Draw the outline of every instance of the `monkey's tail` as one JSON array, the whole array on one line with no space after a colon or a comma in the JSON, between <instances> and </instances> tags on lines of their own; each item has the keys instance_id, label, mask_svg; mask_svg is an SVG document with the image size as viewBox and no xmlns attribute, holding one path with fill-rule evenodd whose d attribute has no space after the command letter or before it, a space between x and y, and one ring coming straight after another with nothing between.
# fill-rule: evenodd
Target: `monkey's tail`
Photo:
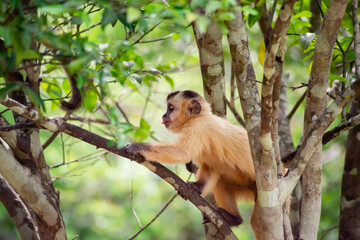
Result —
<instances>
[{"instance_id":1,"label":"monkey's tail","mask_svg":"<svg viewBox=\"0 0 360 240\"><path fill-rule=\"evenodd\" d=\"M81 107L82 101L80 90L78 89L76 79L76 75L70 75L66 67L64 67L64 69L68 77L71 89L71 96L69 100L70 101L61 100L60 103L61 108L66 111L70 111L70 112L74 111L80 107Z\"/></svg>"}]
</instances>

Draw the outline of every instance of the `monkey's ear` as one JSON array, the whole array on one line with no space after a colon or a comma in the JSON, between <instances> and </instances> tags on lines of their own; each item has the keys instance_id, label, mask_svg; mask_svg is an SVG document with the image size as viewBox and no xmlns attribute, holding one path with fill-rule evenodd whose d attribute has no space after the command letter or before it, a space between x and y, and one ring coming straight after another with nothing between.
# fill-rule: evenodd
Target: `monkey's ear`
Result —
<instances>
[{"instance_id":1,"label":"monkey's ear","mask_svg":"<svg viewBox=\"0 0 360 240\"><path fill-rule=\"evenodd\" d=\"M195 114L199 114L201 111L201 105L197 100L193 99L189 104L187 110L189 111L191 115Z\"/></svg>"}]
</instances>

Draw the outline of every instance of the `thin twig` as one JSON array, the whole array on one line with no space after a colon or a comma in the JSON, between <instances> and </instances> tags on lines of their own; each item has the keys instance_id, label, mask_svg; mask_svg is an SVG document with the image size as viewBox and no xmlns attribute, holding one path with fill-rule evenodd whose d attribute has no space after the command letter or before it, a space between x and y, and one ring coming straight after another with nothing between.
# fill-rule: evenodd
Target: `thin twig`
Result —
<instances>
[{"instance_id":1,"label":"thin twig","mask_svg":"<svg viewBox=\"0 0 360 240\"><path fill-rule=\"evenodd\" d=\"M110 124L110 121L108 120L94 118L88 117L72 116L67 120L74 121L79 121L88 123L92 123L107 124L105 125Z\"/></svg>"},{"instance_id":2,"label":"thin twig","mask_svg":"<svg viewBox=\"0 0 360 240\"><path fill-rule=\"evenodd\" d=\"M229 103L233 108L235 105L235 91L236 87L235 82L235 77L233 65L232 63L231 73L230 84L230 99Z\"/></svg>"},{"instance_id":3,"label":"thin twig","mask_svg":"<svg viewBox=\"0 0 360 240\"><path fill-rule=\"evenodd\" d=\"M232 112L234 116L240 124L244 127L246 127L245 121L242 118L237 111L234 106L231 105L227 98L225 98L226 103Z\"/></svg>"},{"instance_id":4,"label":"thin twig","mask_svg":"<svg viewBox=\"0 0 360 240\"><path fill-rule=\"evenodd\" d=\"M175 34L177 33L172 33L170 34L160 38L149 40L145 40L137 42L140 44L143 43L149 43L161 41L165 40L171 37Z\"/></svg>"},{"instance_id":5,"label":"thin twig","mask_svg":"<svg viewBox=\"0 0 360 240\"><path fill-rule=\"evenodd\" d=\"M62 153L63 163L64 165L66 161L65 158L65 146L63 138L63 134L61 132L60 135L62 146Z\"/></svg>"},{"instance_id":6,"label":"thin twig","mask_svg":"<svg viewBox=\"0 0 360 240\"><path fill-rule=\"evenodd\" d=\"M172 197L164 206L154 218L147 224L138 231L138 232L128 239L129 240L135 239L139 234L155 221L166 209L172 202L177 196L179 194L174 194Z\"/></svg>"},{"instance_id":7,"label":"thin twig","mask_svg":"<svg viewBox=\"0 0 360 240\"><path fill-rule=\"evenodd\" d=\"M295 105L289 114L288 113L287 119L289 119L290 120L300 105L304 100L306 96L307 91L305 91L298 101L297 101Z\"/></svg>"},{"instance_id":8,"label":"thin twig","mask_svg":"<svg viewBox=\"0 0 360 240\"><path fill-rule=\"evenodd\" d=\"M46 142L42 145L42 149L44 150L54 141L57 136L58 136L59 132L54 132ZM67 120L70 116L70 115L66 113L64 117L62 118L64 121L68 121Z\"/></svg>"},{"instance_id":9,"label":"thin twig","mask_svg":"<svg viewBox=\"0 0 360 240\"><path fill-rule=\"evenodd\" d=\"M44 150L52 143L54 139L58 136L59 132L54 132L46 142L42 145L42 149Z\"/></svg>"},{"instance_id":10,"label":"thin twig","mask_svg":"<svg viewBox=\"0 0 360 240\"><path fill-rule=\"evenodd\" d=\"M131 123L130 122L128 118L127 115L118 102L116 100L115 105L119 111L120 111L124 118L127 123Z\"/></svg>"},{"instance_id":11,"label":"thin twig","mask_svg":"<svg viewBox=\"0 0 360 240\"><path fill-rule=\"evenodd\" d=\"M130 207L131 208L134 215L137 220L137 221L139 225L140 229L143 229L141 222L133 206L133 181L131 181L131 188L129 197Z\"/></svg>"},{"instance_id":12,"label":"thin twig","mask_svg":"<svg viewBox=\"0 0 360 240\"><path fill-rule=\"evenodd\" d=\"M146 98L145 102L141 116L141 118L144 118L145 113L146 113L147 108L152 92L153 91L149 90L147 95ZM150 87L151 89L151 84Z\"/></svg>"},{"instance_id":13,"label":"thin twig","mask_svg":"<svg viewBox=\"0 0 360 240\"><path fill-rule=\"evenodd\" d=\"M301 85L297 86L293 86L293 87L285 85L281 85L281 87L287 88L293 90L293 91L299 89L303 88L308 86L309 85L305 83L301 83ZM253 81L257 83L263 84L263 82L256 79L250 79L250 81Z\"/></svg>"},{"instance_id":14,"label":"thin twig","mask_svg":"<svg viewBox=\"0 0 360 240\"><path fill-rule=\"evenodd\" d=\"M78 33L80 34L81 34L90 30L102 24L101 23L101 22L98 23L93 25L88 28L83 30ZM74 37L78 34L76 33L77 34L73 34L72 37Z\"/></svg>"},{"instance_id":15,"label":"thin twig","mask_svg":"<svg viewBox=\"0 0 360 240\"><path fill-rule=\"evenodd\" d=\"M50 166L50 168L57 168L62 166L67 165L74 163L82 162L91 160L95 158L97 158L102 155L104 155L108 153L107 151L100 151L96 153L92 153L84 157L73 160L72 161L64 162Z\"/></svg>"},{"instance_id":16,"label":"thin twig","mask_svg":"<svg viewBox=\"0 0 360 240\"><path fill-rule=\"evenodd\" d=\"M156 24L142 35L134 42L133 43L132 45L135 45L141 41L141 39L142 39L148 34L152 31L159 25L163 22L163 20L161 21L160 22Z\"/></svg>"},{"instance_id":17,"label":"thin twig","mask_svg":"<svg viewBox=\"0 0 360 240\"><path fill-rule=\"evenodd\" d=\"M144 230L154 222L166 209L172 202L176 197L178 194L179 193L175 194L174 194L172 198L168 201L155 217L147 224L143 227L142 228L140 223L140 230L127 240L131 240L134 239ZM188 182L190 179L192 175L192 173L190 173L186 181Z\"/></svg>"}]
</instances>

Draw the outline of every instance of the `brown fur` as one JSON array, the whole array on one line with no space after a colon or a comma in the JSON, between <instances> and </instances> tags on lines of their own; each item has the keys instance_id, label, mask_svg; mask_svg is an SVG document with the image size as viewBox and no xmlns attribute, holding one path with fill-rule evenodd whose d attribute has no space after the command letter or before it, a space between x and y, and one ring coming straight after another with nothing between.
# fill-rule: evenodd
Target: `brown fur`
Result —
<instances>
[{"instance_id":1,"label":"brown fur","mask_svg":"<svg viewBox=\"0 0 360 240\"><path fill-rule=\"evenodd\" d=\"M255 172L250 151L247 134L246 130L240 126L232 124L224 119L212 114L209 105L202 96L192 91L170 93L168 97L168 109L163 117L166 127L171 131L179 134L178 140L173 143L154 143L150 144L150 149L135 149L129 146L130 151L138 151L148 160L157 161L167 163L189 163L192 159L199 168L196 175L197 181L204 183L202 195L213 193L218 206L240 221L228 224L233 225L237 225L241 223L241 217L237 207L236 200L240 198L247 200L255 200L256 185L255 182ZM251 222L257 238L259 239L258 212L255 207Z\"/></svg>"}]
</instances>

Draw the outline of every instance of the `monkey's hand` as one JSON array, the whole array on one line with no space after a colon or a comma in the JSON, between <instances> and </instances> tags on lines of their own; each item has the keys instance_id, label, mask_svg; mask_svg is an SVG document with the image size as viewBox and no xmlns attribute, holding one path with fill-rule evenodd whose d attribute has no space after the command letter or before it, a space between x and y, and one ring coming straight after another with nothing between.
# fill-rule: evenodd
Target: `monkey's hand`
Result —
<instances>
[{"instance_id":1,"label":"monkey's hand","mask_svg":"<svg viewBox=\"0 0 360 240\"><path fill-rule=\"evenodd\" d=\"M130 143L132 144L127 144L125 147L126 152L129 154L131 159L135 159L137 155L141 155L144 156L144 152L148 150L150 150L150 145L146 143Z\"/></svg>"}]
</instances>

